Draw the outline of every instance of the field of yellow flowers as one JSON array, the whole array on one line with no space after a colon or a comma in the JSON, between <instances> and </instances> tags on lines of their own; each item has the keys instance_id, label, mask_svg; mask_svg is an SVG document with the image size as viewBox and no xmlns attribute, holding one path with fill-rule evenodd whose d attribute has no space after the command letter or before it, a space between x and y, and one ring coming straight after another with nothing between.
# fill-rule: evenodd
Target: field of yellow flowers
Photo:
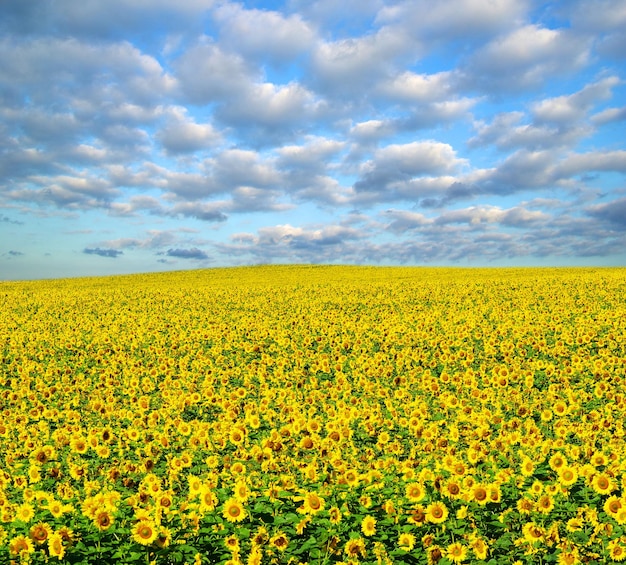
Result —
<instances>
[{"instance_id":1,"label":"field of yellow flowers","mask_svg":"<svg viewBox=\"0 0 626 565\"><path fill-rule=\"evenodd\" d=\"M264 266L116 277L0 283L0 563L245 564L402 563L595 564L626 560L626 269L443 269L319 266Z\"/></svg>"}]
</instances>

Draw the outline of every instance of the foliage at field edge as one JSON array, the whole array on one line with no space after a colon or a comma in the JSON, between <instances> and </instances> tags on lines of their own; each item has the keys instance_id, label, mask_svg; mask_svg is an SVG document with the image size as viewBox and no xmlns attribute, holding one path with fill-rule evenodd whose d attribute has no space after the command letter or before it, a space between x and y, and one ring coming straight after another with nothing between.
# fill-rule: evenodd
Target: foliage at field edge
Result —
<instances>
[{"instance_id":1,"label":"foliage at field edge","mask_svg":"<svg viewBox=\"0 0 626 565\"><path fill-rule=\"evenodd\" d=\"M601 564L626 560L626 457L624 424L626 413L626 269L443 269L312 266L268 266L91 279L0 283L0 563L249 564L378 563Z\"/></svg>"}]
</instances>

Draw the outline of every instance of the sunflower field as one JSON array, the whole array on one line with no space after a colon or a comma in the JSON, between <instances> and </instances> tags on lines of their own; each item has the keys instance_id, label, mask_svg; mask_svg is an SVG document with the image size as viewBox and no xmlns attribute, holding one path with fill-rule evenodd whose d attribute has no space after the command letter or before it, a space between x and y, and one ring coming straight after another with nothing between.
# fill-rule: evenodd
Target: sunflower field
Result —
<instances>
[{"instance_id":1,"label":"sunflower field","mask_svg":"<svg viewBox=\"0 0 626 565\"><path fill-rule=\"evenodd\" d=\"M626 561L626 269L459 269L308 266L247 267L114 277L0 283L0 563L142 564L440 564L600 564Z\"/></svg>"}]
</instances>

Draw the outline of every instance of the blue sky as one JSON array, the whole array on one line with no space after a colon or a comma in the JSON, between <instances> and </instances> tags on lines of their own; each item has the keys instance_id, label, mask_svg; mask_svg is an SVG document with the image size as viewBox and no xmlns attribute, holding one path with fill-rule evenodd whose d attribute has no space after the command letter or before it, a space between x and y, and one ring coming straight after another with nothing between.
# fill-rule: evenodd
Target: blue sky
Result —
<instances>
[{"instance_id":1,"label":"blue sky","mask_svg":"<svg viewBox=\"0 0 626 565\"><path fill-rule=\"evenodd\" d=\"M339 263L485 266L534 265L626 265L626 4L621 0L577 0L554 2L523 0L302 0L233 2L214 0L10 0L0 3L0 279L27 279L154 271L262 263Z\"/></svg>"}]
</instances>

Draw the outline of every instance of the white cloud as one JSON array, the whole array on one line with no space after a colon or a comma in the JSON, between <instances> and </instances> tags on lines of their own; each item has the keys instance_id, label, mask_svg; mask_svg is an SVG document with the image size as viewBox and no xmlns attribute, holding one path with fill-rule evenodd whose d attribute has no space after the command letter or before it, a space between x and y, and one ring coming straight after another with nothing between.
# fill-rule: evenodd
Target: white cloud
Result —
<instances>
[{"instance_id":1,"label":"white cloud","mask_svg":"<svg viewBox=\"0 0 626 565\"><path fill-rule=\"evenodd\" d=\"M351 127L349 132L351 136L361 143L367 143L374 142L391 135L397 130L397 126L395 122L391 120L372 119L360 122Z\"/></svg>"},{"instance_id":2,"label":"white cloud","mask_svg":"<svg viewBox=\"0 0 626 565\"><path fill-rule=\"evenodd\" d=\"M570 18L573 26L586 31L597 32L605 32L615 30L622 30L626 24L626 6L622 0L574 0L567 6L571 12Z\"/></svg>"},{"instance_id":3,"label":"white cloud","mask_svg":"<svg viewBox=\"0 0 626 565\"><path fill-rule=\"evenodd\" d=\"M522 207L515 207L508 209L503 209L497 206L483 205L443 212L435 221L436 224L455 224L462 223L474 226L486 224L501 224L507 226L521 227L540 222L544 222L550 219L550 216L540 211L532 211Z\"/></svg>"},{"instance_id":4,"label":"white cloud","mask_svg":"<svg viewBox=\"0 0 626 565\"><path fill-rule=\"evenodd\" d=\"M221 135L214 129L212 125L207 123L203 124L196 123L193 119L189 117L186 109L182 107L171 107L168 112L169 115L163 128L156 133L155 138L160 141L167 153L171 154L188 153L216 145L221 141Z\"/></svg>"},{"instance_id":5,"label":"white cloud","mask_svg":"<svg viewBox=\"0 0 626 565\"><path fill-rule=\"evenodd\" d=\"M390 75L397 60L406 59L415 60L415 42L402 31L384 27L375 32L361 37L320 42L312 54L312 81L318 90L330 94L350 93L358 98L373 87L381 78Z\"/></svg>"},{"instance_id":6,"label":"white cloud","mask_svg":"<svg viewBox=\"0 0 626 565\"><path fill-rule=\"evenodd\" d=\"M428 40L463 39L491 35L521 23L526 15L530 3L525 0L448 0L444 2L433 2L429 0L407 0L383 7L377 17L377 22L405 27L421 38Z\"/></svg>"},{"instance_id":7,"label":"white cloud","mask_svg":"<svg viewBox=\"0 0 626 565\"><path fill-rule=\"evenodd\" d=\"M285 16L278 12L252 9L247 11L241 4L223 3L214 11L214 18L219 26L221 43L231 50L241 53L252 59L268 59L280 63L286 63L310 48L315 38L315 32L308 23L303 20L299 14Z\"/></svg>"},{"instance_id":8,"label":"white cloud","mask_svg":"<svg viewBox=\"0 0 626 565\"><path fill-rule=\"evenodd\" d=\"M257 152L249 150L231 149L222 152L206 162L207 171L214 176L216 184L227 191L240 186L250 186L260 188L269 188L277 186L280 182L281 176L271 160L264 160Z\"/></svg>"},{"instance_id":9,"label":"white cloud","mask_svg":"<svg viewBox=\"0 0 626 565\"><path fill-rule=\"evenodd\" d=\"M391 220L385 227L386 230L396 233L401 233L432 224L433 220L420 213L404 210L399 210L392 209L384 211L383 216L386 218L390 218Z\"/></svg>"},{"instance_id":10,"label":"white cloud","mask_svg":"<svg viewBox=\"0 0 626 565\"><path fill-rule=\"evenodd\" d=\"M555 76L562 75L580 69L589 62L591 42L588 37L578 35L568 29L549 29L536 24L528 24L503 36L496 38L472 54L463 68L464 78L463 82L467 87L484 90L491 93L508 92L540 86Z\"/></svg>"},{"instance_id":11,"label":"white cloud","mask_svg":"<svg viewBox=\"0 0 626 565\"><path fill-rule=\"evenodd\" d=\"M301 227L288 224L261 227L256 235L244 233L234 235L233 240L255 247L257 252L266 252L270 249L282 248L290 251L296 256L306 256L316 249L333 248L341 247L345 242L362 239L364 236L363 232L355 228L334 224L330 224L319 227Z\"/></svg>"},{"instance_id":12,"label":"white cloud","mask_svg":"<svg viewBox=\"0 0 626 565\"><path fill-rule=\"evenodd\" d=\"M547 122L561 124L566 124L580 120L586 117L590 109L601 100L609 99L612 94L612 88L620 83L620 79L615 76L611 76L594 83L586 85L583 89L573 94L543 100L532 105L532 113L536 122Z\"/></svg>"},{"instance_id":13,"label":"white cloud","mask_svg":"<svg viewBox=\"0 0 626 565\"><path fill-rule=\"evenodd\" d=\"M626 120L626 106L616 108L608 108L592 116L591 119L594 124L599 126L620 121Z\"/></svg>"},{"instance_id":14,"label":"white cloud","mask_svg":"<svg viewBox=\"0 0 626 565\"><path fill-rule=\"evenodd\" d=\"M173 92L175 81L161 66L155 58L142 52L128 41L106 44L90 43L72 38L39 38L29 41L6 37L0 43L0 84L7 90L4 96L8 100L27 91L33 102L46 106L56 100L62 101L65 106L70 106L73 98L88 98L105 99L110 103L133 103L143 105L156 101Z\"/></svg>"},{"instance_id":15,"label":"white cloud","mask_svg":"<svg viewBox=\"0 0 626 565\"><path fill-rule=\"evenodd\" d=\"M344 142L317 136L310 136L303 145L286 145L276 149L279 156L278 168L293 167L299 170L325 169L325 163L344 149L346 143Z\"/></svg>"},{"instance_id":16,"label":"white cloud","mask_svg":"<svg viewBox=\"0 0 626 565\"><path fill-rule=\"evenodd\" d=\"M449 144L433 141L420 141L406 144L392 144L377 150L374 156L374 166L381 169L397 171L411 175L434 174L448 172L455 170L466 164L466 160L457 158L454 150Z\"/></svg>"},{"instance_id":17,"label":"white cloud","mask_svg":"<svg viewBox=\"0 0 626 565\"><path fill-rule=\"evenodd\" d=\"M560 177L569 177L586 172L597 171L610 171L626 173L626 150L617 150L615 151L595 151L579 154L572 154L559 163L555 168L555 174Z\"/></svg>"},{"instance_id":18,"label":"white cloud","mask_svg":"<svg viewBox=\"0 0 626 565\"><path fill-rule=\"evenodd\" d=\"M293 82L286 85L276 85L272 83L266 83L256 84L238 92L228 105L223 105L216 114L228 124L242 128L251 128L258 127L267 128L267 133L271 136L273 128L294 129L308 123L314 118L319 106L314 94L297 82Z\"/></svg>"},{"instance_id":19,"label":"white cloud","mask_svg":"<svg viewBox=\"0 0 626 565\"><path fill-rule=\"evenodd\" d=\"M512 149L523 148L531 151L570 146L574 146L580 139L593 133L593 129L588 125L574 122L570 124L557 125L548 123L538 124L530 123L524 124L520 123L524 117L524 112L511 112L500 114L495 116L491 124L478 122L474 124L478 134L468 140L468 146L473 147L478 147L488 144L494 144L501 149Z\"/></svg>"},{"instance_id":20,"label":"white cloud","mask_svg":"<svg viewBox=\"0 0 626 565\"><path fill-rule=\"evenodd\" d=\"M383 82L378 88L381 93L393 100L409 103L419 103L440 101L449 97L453 92L453 73L446 71L430 74L419 74L407 71L400 74L391 80Z\"/></svg>"},{"instance_id":21,"label":"white cloud","mask_svg":"<svg viewBox=\"0 0 626 565\"><path fill-rule=\"evenodd\" d=\"M524 112L517 111L498 114L490 124L475 122L477 135L468 141L469 146L478 147L493 143L500 149L523 148L530 150L575 146L581 139L595 133L592 124L597 125L619 119L619 113L607 111L594 116L590 115L591 110L601 101L609 99L612 95L612 89L621 82L617 76L610 76L593 83L587 84L580 90L572 94L543 99L532 103L530 109L531 123L521 123L526 116Z\"/></svg>"},{"instance_id":22,"label":"white cloud","mask_svg":"<svg viewBox=\"0 0 626 565\"><path fill-rule=\"evenodd\" d=\"M226 51L219 45L212 42L210 38L204 37L194 46L185 51L182 56L174 62L174 68L182 91L192 104L203 104L228 100L233 96L237 97L241 91L250 88L251 83L259 74L242 56L236 53Z\"/></svg>"}]
</instances>

